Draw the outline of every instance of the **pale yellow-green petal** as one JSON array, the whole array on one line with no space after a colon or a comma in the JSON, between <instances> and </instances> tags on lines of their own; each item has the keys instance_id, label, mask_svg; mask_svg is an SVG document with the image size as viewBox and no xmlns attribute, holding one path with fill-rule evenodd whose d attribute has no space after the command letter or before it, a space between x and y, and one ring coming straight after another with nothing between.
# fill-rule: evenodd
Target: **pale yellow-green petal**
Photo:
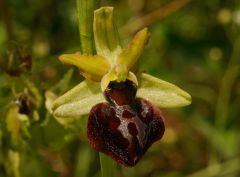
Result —
<instances>
[{"instance_id":1,"label":"pale yellow-green petal","mask_svg":"<svg viewBox=\"0 0 240 177\"><path fill-rule=\"evenodd\" d=\"M190 104L191 102L191 96L186 92L175 85L157 78L147 74L142 73L139 77L139 88L137 92L137 97L141 97L146 99L151 102L155 105L162 108L168 108L185 106Z\"/></svg>"},{"instance_id":2,"label":"pale yellow-green petal","mask_svg":"<svg viewBox=\"0 0 240 177\"><path fill-rule=\"evenodd\" d=\"M117 64L125 64L129 70L134 66L142 53L147 42L150 36L147 28L145 28L143 29L137 33L127 47L123 49L123 51L118 55L117 60Z\"/></svg>"},{"instance_id":3,"label":"pale yellow-green petal","mask_svg":"<svg viewBox=\"0 0 240 177\"><path fill-rule=\"evenodd\" d=\"M68 64L76 66L80 71L81 74L88 79L96 81L100 81L103 75L106 74L110 67L110 66L106 58L103 57L98 55L90 56L92 55L81 55L80 53L77 53L73 54L64 54L59 57L60 61L64 63L64 64Z\"/></svg>"}]
</instances>

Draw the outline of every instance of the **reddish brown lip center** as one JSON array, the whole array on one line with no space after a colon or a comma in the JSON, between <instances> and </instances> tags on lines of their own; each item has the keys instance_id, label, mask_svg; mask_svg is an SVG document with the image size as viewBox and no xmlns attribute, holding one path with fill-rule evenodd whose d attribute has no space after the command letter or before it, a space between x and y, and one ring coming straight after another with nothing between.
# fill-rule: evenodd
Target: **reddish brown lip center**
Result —
<instances>
[{"instance_id":1,"label":"reddish brown lip center","mask_svg":"<svg viewBox=\"0 0 240 177\"><path fill-rule=\"evenodd\" d=\"M110 104L119 105L130 105L134 102L136 94L137 89L136 85L132 82L128 80L125 82L110 82L109 86L108 87L105 91L104 94L106 99Z\"/></svg>"}]
</instances>

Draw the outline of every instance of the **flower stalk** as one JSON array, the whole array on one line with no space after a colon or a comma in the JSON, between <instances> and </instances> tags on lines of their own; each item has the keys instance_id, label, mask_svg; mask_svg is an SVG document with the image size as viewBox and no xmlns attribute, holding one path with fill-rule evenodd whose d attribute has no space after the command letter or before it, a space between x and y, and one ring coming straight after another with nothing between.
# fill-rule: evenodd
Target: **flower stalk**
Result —
<instances>
[{"instance_id":1,"label":"flower stalk","mask_svg":"<svg viewBox=\"0 0 240 177\"><path fill-rule=\"evenodd\" d=\"M99 0L76 0L77 11L78 23L80 35L81 49L82 53L87 54L92 54L94 50L93 43L93 35L92 24L94 23L90 23L93 21L93 12L96 8L99 2Z\"/></svg>"},{"instance_id":2,"label":"flower stalk","mask_svg":"<svg viewBox=\"0 0 240 177\"><path fill-rule=\"evenodd\" d=\"M77 12L79 27L80 36L81 48L83 54L93 54L94 49L93 46L93 22L93 12L96 7L98 3L98 0L76 0L77 4ZM87 64L89 69L86 73L82 72L80 73L87 78L89 77L89 79L97 81L101 79L101 75L105 74L107 72L103 69L109 68L108 63L99 56L96 56L96 59L93 59L87 56L84 57L86 58L77 57L73 57L71 61L73 65L78 65L81 69L81 66L86 67ZM110 159L100 152L99 154L101 169L101 171L102 177L114 177L115 175L114 171L115 171L116 166L111 159ZM98 52L101 48L106 46L102 45L100 46L96 46ZM108 43L111 47L113 50L115 43L113 46L110 40ZM101 66L105 66L100 68L101 71L99 73L98 66L101 62ZM115 34L112 34L110 38L114 37ZM81 61L75 59L77 58L81 58ZM100 99L102 99L102 96L98 94ZM88 75L89 71L92 75ZM110 33L111 35L111 31L106 31ZM79 66L78 63L82 63ZM96 100L96 97L94 97L94 100ZM64 56L61 57L64 58ZM89 112L89 110L86 111ZM75 54L78 55L80 54Z\"/></svg>"}]
</instances>

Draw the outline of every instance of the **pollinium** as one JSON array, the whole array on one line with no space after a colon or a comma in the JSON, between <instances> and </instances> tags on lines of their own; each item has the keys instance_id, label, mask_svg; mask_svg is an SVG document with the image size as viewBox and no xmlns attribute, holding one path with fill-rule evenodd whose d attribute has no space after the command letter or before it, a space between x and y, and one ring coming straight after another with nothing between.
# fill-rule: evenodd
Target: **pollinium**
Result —
<instances>
[{"instance_id":1,"label":"pollinium","mask_svg":"<svg viewBox=\"0 0 240 177\"><path fill-rule=\"evenodd\" d=\"M117 162L127 167L133 166L137 163L152 144L163 136L165 128L162 116L159 109L148 101L142 98L136 98L137 87L132 81L128 80L123 82L111 81L104 93L107 102L98 104L93 107L90 112L88 121L87 134L89 142L93 148L109 156Z\"/></svg>"}]
</instances>

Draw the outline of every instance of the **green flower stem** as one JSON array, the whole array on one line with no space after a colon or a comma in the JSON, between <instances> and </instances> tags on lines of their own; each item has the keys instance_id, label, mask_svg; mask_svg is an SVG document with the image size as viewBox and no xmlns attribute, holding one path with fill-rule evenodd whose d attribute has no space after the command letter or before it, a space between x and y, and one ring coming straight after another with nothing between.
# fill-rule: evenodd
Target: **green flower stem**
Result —
<instances>
[{"instance_id":1,"label":"green flower stem","mask_svg":"<svg viewBox=\"0 0 240 177\"><path fill-rule=\"evenodd\" d=\"M93 12L98 2L98 0L76 0L77 4L77 14L79 22L79 26L80 38L82 53L85 54L92 54L93 52ZM102 177L115 177L114 173L116 166L115 168L114 162L103 154L99 153L100 159ZM111 47L113 47L114 48L115 47L111 45ZM95 32L97 31L95 28Z\"/></svg>"},{"instance_id":2,"label":"green flower stem","mask_svg":"<svg viewBox=\"0 0 240 177\"><path fill-rule=\"evenodd\" d=\"M116 165L113 160L112 160L108 157L101 153L99 153L101 168L101 173L102 177L114 177L116 173L115 171L116 167Z\"/></svg>"},{"instance_id":3,"label":"green flower stem","mask_svg":"<svg viewBox=\"0 0 240 177\"><path fill-rule=\"evenodd\" d=\"M236 38L233 44L233 50L232 55L229 62L228 66L222 78L221 85L220 84L219 94L217 99L215 115L216 119L215 122L216 128L220 130L220 131L224 131L226 127L226 124L229 112L229 107L231 92L234 82L237 78L239 76L240 70L240 66L239 62L240 52L239 50L240 46L240 37Z\"/></svg>"},{"instance_id":4,"label":"green flower stem","mask_svg":"<svg viewBox=\"0 0 240 177\"><path fill-rule=\"evenodd\" d=\"M100 0L76 0L77 10L77 14L79 27L80 37L81 47L82 53L87 54L92 54L94 50L93 45L93 13L95 8L96 8L99 1Z\"/></svg>"},{"instance_id":5,"label":"green flower stem","mask_svg":"<svg viewBox=\"0 0 240 177\"><path fill-rule=\"evenodd\" d=\"M240 44L240 36L239 36L234 40L233 44L233 48L232 55L229 61L228 66L222 78L217 99L215 111L215 127L218 131L219 132L224 134L227 130L226 131L226 126L227 120L229 116L230 102L231 92L234 82L237 78L239 76L240 70L239 60L240 54L239 50ZM219 161L221 161L219 159L216 151L212 144L212 148L211 150L212 152L210 157L209 164L210 165Z\"/></svg>"},{"instance_id":6,"label":"green flower stem","mask_svg":"<svg viewBox=\"0 0 240 177\"><path fill-rule=\"evenodd\" d=\"M239 76L240 70L239 60L240 54L239 50L240 46L240 36L239 36L234 39L234 40L232 44L233 45L233 49L232 54L227 67L222 77L222 78L219 89L218 96L216 101L215 114L215 127L217 131L212 136L216 136L225 134L227 130L226 127L227 120L229 116L230 102L231 92L234 82L237 78ZM212 143L210 151L212 151L211 152L208 164L208 166L210 166L215 163L217 163L220 161L217 150L214 146L215 146L213 142Z\"/></svg>"}]
</instances>

